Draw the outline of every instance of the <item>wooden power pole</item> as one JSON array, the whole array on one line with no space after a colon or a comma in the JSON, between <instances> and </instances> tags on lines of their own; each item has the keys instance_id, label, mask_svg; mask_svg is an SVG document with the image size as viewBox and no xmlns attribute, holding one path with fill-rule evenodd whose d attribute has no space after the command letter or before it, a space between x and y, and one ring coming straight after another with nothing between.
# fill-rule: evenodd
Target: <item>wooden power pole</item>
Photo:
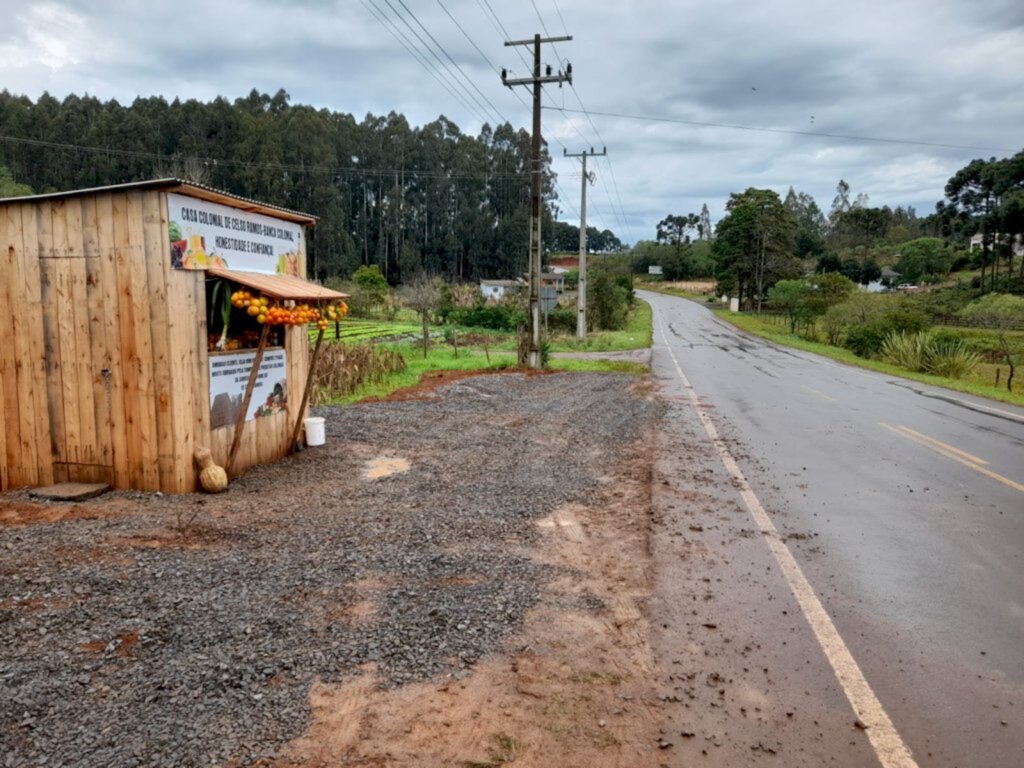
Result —
<instances>
[{"instance_id":1,"label":"wooden power pole","mask_svg":"<svg viewBox=\"0 0 1024 768\"><path fill-rule=\"evenodd\" d=\"M586 230L586 207L587 187L588 183L593 183L594 175L587 172L587 156L604 156L608 153L605 147L601 153L596 153L591 146L589 153L586 149L580 153L568 153L566 148L563 153L567 157L580 157L582 161L581 212L579 246L578 308L577 327L577 340L585 340L587 331L586 308L587 235Z\"/></svg>"},{"instance_id":2,"label":"wooden power pole","mask_svg":"<svg viewBox=\"0 0 1024 768\"><path fill-rule=\"evenodd\" d=\"M572 82L572 64L567 64L564 72L560 69L555 74L549 65L544 73L541 69L541 44L573 40L571 36L541 38L540 34L535 34L534 39L504 42L505 46L534 46L534 64L532 77L520 78L507 78L507 70L503 69L501 73L503 84L509 87L520 85L533 85L533 120L531 186L531 219L529 245L530 283L529 309L530 339L528 367L538 369L542 367L542 326L540 297L541 265L541 174L542 168L541 145L541 90L544 83Z\"/></svg>"}]
</instances>

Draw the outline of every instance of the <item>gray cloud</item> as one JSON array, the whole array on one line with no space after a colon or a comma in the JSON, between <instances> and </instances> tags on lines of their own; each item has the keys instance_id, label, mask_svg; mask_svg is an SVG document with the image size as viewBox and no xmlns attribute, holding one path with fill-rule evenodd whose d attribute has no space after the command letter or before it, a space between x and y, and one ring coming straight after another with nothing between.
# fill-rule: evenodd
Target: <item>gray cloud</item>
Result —
<instances>
[{"instance_id":1,"label":"gray cloud","mask_svg":"<svg viewBox=\"0 0 1024 768\"><path fill-rule=\"evenodd\" d=\"M544 48L545 63L573 62L576 88L546 88L545 105L587 109L755 127L1018 149L1024 112L1024 6L1017 0L871 0L861 3L815 0L754 4L741 0L706 3L653 0L608 4L558 0L558 8L575 40ZM87 0L0 1L0 69L5 89L35 97L45 90L60 98L72 92L129 102L139 95L205 99L244 96L253 88L272 93L283 87L295 101L355 115L401 112L416 126L445 114L468 134L479 130L480 120L434 79L360 2L293 0L139 2ZM1006 153L868 142L653 122L544 110L544 129L563 194L563 217L578 207L578 161L562 159L562 150L607 145L610 158L592 164L599 177L590 197L591 223L631 239L653 237L655 224L667 214L697 211L705 201L718 217L730 193L754 186L807 191L827 210L840 177L876 204L909 204L929 213L949 176L972 158ZM529 127L528 93L520 88L518 96L502 86L496 70L505 65L521 76L528 71L517 50L503 46L505 37L526 38L543 29L531 3L490 3L505 31L501 31L482 0L404 0L406 4L486 96L488 113L499 113L519 127ZM536 0L548 33L565 33L553 0ZM441 8L442 2L490 61L485 61ZM364 0L391 17L387 0Z\"/></svg>"}]
</instances>

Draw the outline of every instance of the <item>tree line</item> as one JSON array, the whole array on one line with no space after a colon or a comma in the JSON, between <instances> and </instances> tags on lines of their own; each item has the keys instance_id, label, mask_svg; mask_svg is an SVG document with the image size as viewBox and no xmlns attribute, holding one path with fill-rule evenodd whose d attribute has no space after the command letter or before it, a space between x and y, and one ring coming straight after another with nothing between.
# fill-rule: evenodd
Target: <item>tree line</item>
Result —
<instances>
[{"instance_id":1,"label":"tree line","mask_svg":"<svg viewBox=\"0 0 1024 768\"><path fill-rule=\"evenodd\" d=\"M656 240L639 242L633 252L633 272L645 273L651 265L661 266L666 280L715 279L718 292L738 297L743 306L759 308L777 282L801 277L811 270L816 274L838 274L865 285L883 278L883 266L892 267L902 282L941 281L952 269L979 268L978 290L1024 291L1024 258L1017 260L1015 249L1024 241L1024 151L1005 159L975 160L954 174L945 187L945 198L931 215L919 217L913 207L872 207L866 194L853 195L849 183L840 179L829 212L823 211L811 195L790 188L784 199L773 190L752 188L729 195L725 215L712 230L705 203L700 214L668 215L656 227Z\"/></svg>"},{"instance_id":2,"label":"tree line","mask_svg":"<svg viewBox=\"0 0 1024 768\"><path fill-rule=\"evenodd\" d=\"M10 194L66 190L171 176L202 183L268 203L315 214L320 219L310 233L308 261L316 278L348 277L360 266L377 265L389 283L396 284L423 272L458 280L511 277L526 271L530 196L530 134L509 124L483 126L474 137L443 116L428 124L413 128L402 114L367 115L360 121L348 114L293 103L283 89L272 95L255 91L233 101L220 97L209 102L138 98L129 105L74 94L61 101L46 94L35 100L3 90L0 95L0 185ZM543 157L543 231L546 249L576 250L579 229L553 221L558 209L549 157ZM615 250L622 247L613 233L593 231L593 243L598 250Z\"/></svg>"}]
</instances>

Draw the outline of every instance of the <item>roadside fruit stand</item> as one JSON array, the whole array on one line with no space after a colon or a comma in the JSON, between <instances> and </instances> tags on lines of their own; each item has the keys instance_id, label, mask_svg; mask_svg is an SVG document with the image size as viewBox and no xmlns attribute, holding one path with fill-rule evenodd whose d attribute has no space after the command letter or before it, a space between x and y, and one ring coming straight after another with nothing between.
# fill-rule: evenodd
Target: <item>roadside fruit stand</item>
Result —
<instances>
[{"instance_id":1,"label":"roadside fruit stand","mask_svg":"<svg viewBox=\"0 0 1024 768\"><path fill-rule=\"evenodd\" d=\"M0 303L9 317L8 340L0 345L0 489L65 482L105 482L117 487L178 493L196 490L196 451L236 476L255 464L274 461L290 452L299 438L308 400L311 367L327 324L345 316L345 295L306 281L306 230L316 218L177 179L164 179L99 188L0 200ZM321 329L312 352L308 328Z\"/></svg>"}]
</instances>

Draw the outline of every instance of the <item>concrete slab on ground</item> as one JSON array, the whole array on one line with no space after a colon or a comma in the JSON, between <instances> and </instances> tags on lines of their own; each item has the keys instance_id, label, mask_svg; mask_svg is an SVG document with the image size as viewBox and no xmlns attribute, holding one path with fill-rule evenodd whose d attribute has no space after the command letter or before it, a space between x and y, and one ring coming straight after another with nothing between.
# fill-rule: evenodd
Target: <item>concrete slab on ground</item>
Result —
<instances>
[{"instance_id":1,"label":"concrete slab on ground","mask_svg":"<svg viewBox=\"0 0 1024 768\"><path fill-rule=\"evenodd\" d=\"M76 502L91 499L99 496L110 490L110 485L105 483L60 483L49 486L38 488L30 492L30 496L37 499L56 501Z\"/></svg>"}]
</instances>

